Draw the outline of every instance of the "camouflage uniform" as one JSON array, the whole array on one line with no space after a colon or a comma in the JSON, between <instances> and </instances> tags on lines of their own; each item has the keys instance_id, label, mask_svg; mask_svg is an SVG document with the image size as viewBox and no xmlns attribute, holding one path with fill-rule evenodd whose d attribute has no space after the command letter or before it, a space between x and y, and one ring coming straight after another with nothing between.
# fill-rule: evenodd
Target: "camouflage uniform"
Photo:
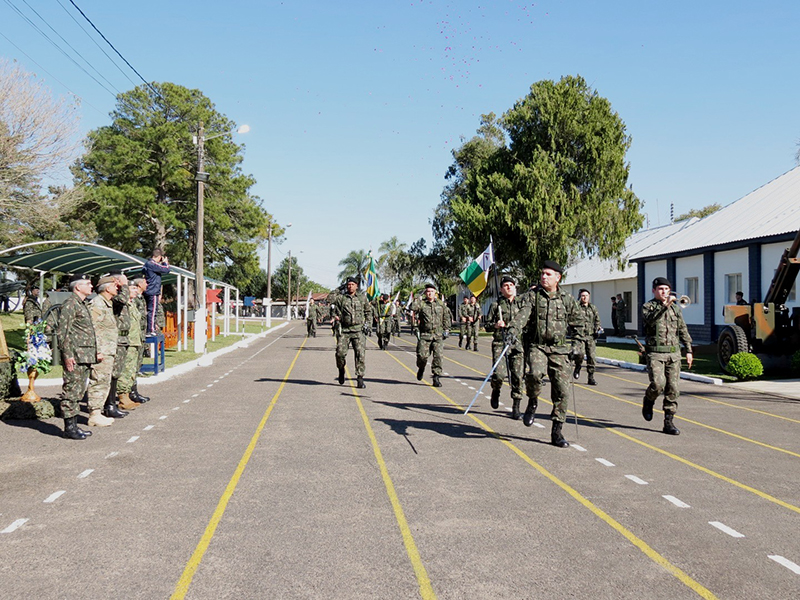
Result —
<instances>
[{"instance_id":1,"label":"camouflage uniform","mask_svg":"<svg viewBox=\"0 0 800 600\"><path fill-rule=\"evenodd\" d=\"M623 299L618 299L616 303L616 315L617 321L614 326L617 328L619 336L624 336L626 329L626 305Z\"/></svg>"},{"instance_id":2,"label":"camouflage uniform","mask_svg":"<svg viewBox=\"0 0 800 600\"><path fill-rule=\"evenodd\" d=\"M569 361L568 356L570 349L567 342L567 332L571 327L575 334L575 339L582 341L584 337L584 324L583 317L574 298L559 288L548 294L541 286L528 293L520 310L509 325L509 332L517 339L527 325L527 357L526 392L530 403L536 404L541 390L542 378L547 374L552 383L551 398L553 405L551 420L561 423L566 421L567 406L569 389Z\"/></svg>"},{"instance_id":3,"label":"camouflage uniform","mask_svg":"<svg viewBox=\"0 0 800 600\"><path fill-rule=\"evenodd\" d=\"M462 304L457 307L457 314L459 326L459 347L461 347L467 332L467 316L466 311L470 307L469 303L468 298L465 297L466 302L462 302Z\"/></svg>"},{"instance_id":4,"label":"camouflage uniform","mask_svg":"<svg viewBox=\"0 0 800 600\"><path fill-rule=\"evenodd\" d=\"M401 322L403 311L403 307L398 300L394 304L393 313L393 327L392 331L395 335L399 336L401 332Z\"/></svg>"},{"instance_id":5,"label":"camouflage uniform","mask_svg":"<svg viewBox=\"0 0 800 600\"><path fill-rule=\"evenodd\" d=\"M338 295L331 306L332 315L338 316L340 320L341 332L337 339L336 358L337 368L341 369L345 367L348 348L352 345L355 355L355 368L357 377L363 377L365 372L365 349L366 341L364 328L372 323L373 316L372 307L367 299L365 294L358 291L351 295L347 293Z\"/></svg>"},{"instance_id":6,"label":"camouflage uniform","mask_svg":"<svg viewBox=\"0 0 800 600\"><path fill-rule=\"evenodd\" d=\"M466 344L466 349L469 349L471 340L472 341L474 350L477 350L478 328L482 314L481 306L476 302L474 305L471 303L465 307L462 305L462 315L467 317L465 338ZM469 320L471 317L472 321Z\"/></svg>"},{"instance_id":7,"label":"camouflage uniform","mask_svg":"<svg viewBox=\"0 0 800 600\"><path fill-rule=\"evenodd\" d=\"M141 314L145 309L143 300L140 304L141 297L137 297L128 304L129 327L128 338L128 349L125 356L125 360L123 368L118 380L117 391L119 394L130 393L136 381L136 377L141 363L140 354L143 346L145 321L146 315Z\"/></svg>"},{"instance_id":8,"label":"camouflage uniform","mask_svg":"<svg viewBox=\"0 0 800 600\"><path fill-rule=\"evenodd\" d=\"M309 337L316 337L316 325L321 316L322 308L315 304L309 304L308 310L306 315L307 335Z\"/></svg>"},{"instance_id":9,"label":"camouflage uniform","mask_svg":"<svg viewBox=\"0 0 800 600\"><path fill-rule=\"evenodd\" d=\"M646 341L645 345L648 371L650 382L644 397L644 404L651 408L660 394L664 392L663 410L666 415L675 415L678 406L679 384L681 363L680 342L685 345L687 352L691 352L692 341L680 309L673 303L669 308L654 298L643 305L642 314Z\"/></svg>"},{"instance_id":10,"label":"camouflage uniform","mask_svg":"<svg viewBox=\"0 0 800 600\"><path fill-rule=\"evenodd\" d=\"M75 359L75 367L71 372L64 368L63 376L62 399L60 405L63 418L69 419L78 415L78 405L86 391L86 382L92 365L97 362L97 344L88 300L83 300L74 292L61 306L58 324L57 336L63 361L70 359Z\"/></svg>"},{"instance_id":11,"label":"camouflage uniform","mask_svg":"<svg viewBox=\"0 0 800 600\"><path fill-rule=\"evenodd\" d=\"M37 298L31 295L27 295L23 303L23 309L24 321L26 324L33 323L42 319L42 308L39 303Z\"/></svg>"},{"instance_id":12,"label":"camouflage uniform","mask_svg":"<svg viewBox=\"0 0 800 600\"><path fill-rule=\"evenodd\" d=\"M90 303L92 324L95 332L97 348L97 353L103 355L103 360L91 366L89 376L88 403L90 411L102 409L104 405L110 389L115 363L115 356L117 348L118 330L111 300L98 293Z\"/></svg>"},{"instance_id":13,"label":"camouflage uniform","mask_svg":"<svg viewBox=\"0 0 800 600\"><path fill-rule=\"evenodd\" d=\"M341 334L341 322L334 320L335 312L334 306L337 298L341 295L337 289L335 289L328 295L328 315L331 320L332 335L338 340Z\"/></svg>"},{"instance_id":14,"label":"camouflage uniform","mask_svg":"<svg viewBox=\"0 0 800 600\"><path fill-rule=\"evenodd\" d=\"M419 371L424 371L429 357L432 353L431 369L432 375L438 378L442 373L443 330L449 330L452 323L452 315L449 309L442 300L437 298L431 301L426 298L422 298L414 301L411 306L419 333L419 337L416 348L416 363Z\"/></svg>"},{"instance_id":15,"label":"camouflage uniform","mask_svg":"<svg viewBox=\"0 0 800 600\"><path fill-rule=\"evenodd\" d=\"M575 360L576 370L580 370L585 354L587 369L588 378L592 381L595 370L596 360L596 340L598 335L598 331L602 328L601 322L597 308L591 303L585 306L578 302L578 306L582 313L585 326L585 339L576 344L580 351L576 353Z\"/></svg>"},{"instance_id":16,"label":"camouflage uniform","mask_svg":"<svg viewBox=\"0 0 800 600\"><path fill-rule=\"evenodd\" d=\"M119 378L123 370L129 346L129 332L131 325L130 311L129 307L131 303L129 289L127 285L120 285L118 294L112 300L112 308L114 313L118 331L117 346L112 376L115 380Z\"/></svg>"},{"instance_id":17,"label":"camouflage uniform","mask_svg":"<svg viewBox=\"0 0 800 600\"><path fill-rule=\"evenodd\" d=\"M504 337L505 329L496 329L495 324L502 319L508 325L519 312L525 300L517 295L512 302L508 298L502 297L491 305L486 321L486 331L493 332L492 348L493 364L497 361L505 346ZM506 353L510 370L511 397L517 405L522 396L522 380L524 372L524 350L522 342L518 340ZM507 367L505 358L497 367L491 378L491 386L493 390L501 390L506 377Z\"/></svg>"},{"instance_id":18,"label":"camouflage uniform","mask_svg":"<svg viewBox=\"0 0 800 600\"><path fill-rule=\"evenodd\" d=\"M377 317L378 321L377 334L379 346L383 349L386 349L390 339L395 320L392 313L394 306L390 299L385 302L380 302L377 307Z\"/></svg>"}]
</instances>

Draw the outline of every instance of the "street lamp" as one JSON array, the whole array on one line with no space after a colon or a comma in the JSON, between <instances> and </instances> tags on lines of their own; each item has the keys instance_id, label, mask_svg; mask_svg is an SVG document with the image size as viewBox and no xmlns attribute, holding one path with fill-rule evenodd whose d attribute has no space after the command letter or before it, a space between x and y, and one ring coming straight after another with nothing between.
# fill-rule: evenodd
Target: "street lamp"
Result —
<instances>
[{"instance_id":1,"label":"street lamp","mask_svg":"<svg viewBox=\"0 0 800 600\"><path fill-rule=\"evenodd\" d=\"M206 346L206 314L203 247L204 243L204 185L209 181L209 174L204 171L204 144L206 140L231 134L233 132L223 132L206 137L202 120L198 128L198 134L193 137L193 141L197 146L198 150L197 159L197 170L195 179L197 183L197 213L196 236L195 273L195 315L194 338L194 352L198 354L204 354ZM241 125L235 133L243 134L250 131L249 125Z\"/></svg>"}]
</instances>

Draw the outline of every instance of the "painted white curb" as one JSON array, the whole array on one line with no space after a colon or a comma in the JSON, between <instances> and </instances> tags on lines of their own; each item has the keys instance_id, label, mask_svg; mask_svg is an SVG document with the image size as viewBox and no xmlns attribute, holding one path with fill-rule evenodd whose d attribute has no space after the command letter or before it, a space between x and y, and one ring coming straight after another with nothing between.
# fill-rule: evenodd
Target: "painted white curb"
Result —
<instances>
[{"instance_id":1,"label":"painted white curb","mask_svg":"<svg viewBox=\"0 0 800 600\"><path fill-rule=\"evenodd\" d=\"M646 371L646 366L635 363L600 357L596 357L596 362L610 365L631 370L642 371ZM680 378L697 382L715 385L722 385L723 383L722 379L681 371Z\"/></svg>"}]
</instances>

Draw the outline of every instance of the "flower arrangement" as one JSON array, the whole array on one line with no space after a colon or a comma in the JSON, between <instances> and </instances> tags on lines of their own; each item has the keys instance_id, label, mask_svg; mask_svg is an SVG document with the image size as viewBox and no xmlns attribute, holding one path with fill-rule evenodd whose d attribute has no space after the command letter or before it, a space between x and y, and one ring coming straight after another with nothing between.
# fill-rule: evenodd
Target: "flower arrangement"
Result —
<instances>
[{"instance_id":1,"label":"flower arrangement","mask_svg":"<svg viewBox=\"0 0 800 600\"><path fill-rule=\"evenodd\" d=\"M40 320L34 323L26 325L27 350L22 352L17 352L15 363L16 367L21 371L27 373L34 370L42 374L46 374L51 370L52 364L52 352L44 334L46 322Z\"/></svg>"}]
</instances>

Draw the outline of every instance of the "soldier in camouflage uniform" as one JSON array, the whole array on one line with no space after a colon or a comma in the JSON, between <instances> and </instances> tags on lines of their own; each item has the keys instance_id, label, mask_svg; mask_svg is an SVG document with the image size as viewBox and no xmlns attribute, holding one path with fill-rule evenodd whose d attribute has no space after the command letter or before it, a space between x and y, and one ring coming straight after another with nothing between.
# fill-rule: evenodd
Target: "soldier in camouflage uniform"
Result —
<instances>
[{"instance_id":1,"label":"soldier in camouflage uniform","mask_svg":"<svg viewBox=\"0 0 800 600\"><path fill-rule=\"evenodd\" d=\"M338 369L338 382L343 385L345 378L345 367L348 348L353 346L355 357L355 366L358 388L366 388L363 379L365 372L365 364L366 330L370 327L373 317L372 308L365 294L358 291L358 281L352 277L348 277L346 284L346 293L338 295L332 305L333 321L341 326L341 333L337 340L336 357L336 365Z\"/></svg>"},{"instance_id":2,"label":"soldier in camouflage uniform","mask_svg":"<svg viewBox=\"0 0 800 600\"><path fill-rule=\"evenodd\" d=\"M672 435L679 435L680 431L673 425L673 417L677 410L677 400L680 394L679 387L681 361L680 348L681 342L685 347L688 367L691 368L693 362L692 341L680 309L675 306L675 296L671 295L671 284L665 277L656 277L653 282L653 299L644 304L642 308L647 366L650 383L644 395L642 413L645 420L651 421L653 417L653 408L655 401L663 391L664 395L663 405L664 419L663 432Z\"/></svg>"},{"instance_id":3,"label":"soldier in camouflage uniform","mask_svg":"<svg viewBox=\"0 0 800 600\"><path fill-rule=\"evenodd\" d=\"M457 307L457 314L459 326L459 339L458 346L461 348L467 332L467 313L469 309L469 296L464 296L461 306Z\"/></svg>"},{"instance_id":4,"label":"soldier in camouflage uniform","mask_svg":"<svg viewBox=\"0 0 800 600\"><path fill-rule=\"evenodd\" d=\"M146 332L147 323L146 312L146 301L144 295L147 283L143 277L134 279L134 283L139 289L135 302L142 318L141 329L142 345L139 350L137 369L137 375L141 372L141 368L144 359ZM130 399L134 402L139 404L147 402L151 399L143 395L138 392L137 380L135 377L130 394Z\"/></svg>"},{"instance_id":5,"label":"soldier in camouflage uniform","mask_svg":"<svg viewBox=\"0 0 800 600\"><path fill-rule=\"evenodd\" d=\"M86 391L86 383L91 367L99 360L95 335L89 305L86 299L92 292L92 284L88 275L81 274L73 276L70 280L70 289L73 293L61 306L57 334L64 370L63 375L62 398L60 406L65 425L63 436L68 439L82 440L91 435L91 431L84 431L77 426L77 417L79 410L79 403Z\"/></svg>"},{"instance_id":6,"label":"soldier in camouflage uniform","mask_svg":"<svg viewBox=\"0 0 800 600\"><path fill-rule=\"evenodd\" d=\"M392 333L399 337L401 332L401 321L403 313L403 307L400 301L396 300L394 304L393 311L393 328Z\"/></svg>"},{"instance_id":7,"label":"soldier in camouflage uniform","mask_svg":"<svg viewBox=\"0 0 800 600\"><path fill-rule=\"evenodd\" d=\"M437 290L434 284L428 283L425 287L423 298L417 299L412 303L411 310L419 332L419 336L416 348L417 380L422 380L429 356L432 354L431 368L434 387L441 387L443 334L450 328L452 321L452 315L449 309L442 300L437 298Z\"/></svg>"},{"instance_id":8,"label":"soldier in camouflage uniform","mask_svg":"<svg viewBox=\"0 0 800 600\"><path fill-rule=\"evenodd\" d=\"M387 294L382 294L376 310L378 322L377 335L379 348L386 350L391 336L394 323L393 310L393 304Z\"/></svg>"},{"instance_id":9,"label":"soldier in camouflage uniform","mask_svg":"<svg viewBox=\"0 0 800 600\"><path fill-rule=\"evenodd\" d=\"M109 276L103 276L98 280L97 289L97 294L91 302L91 316L96 338L98 362L91 366L89 375L88 402L90 414L88 425L93 426L108 426L114 423L114 419L103 415L102 411L110 390L114 367L117 348L118 332L117 324L113 309L113 298L118 294L118 286L113 277Z\"/></svg>"},{"instance_id":10,"label":"soldier in camouflage uniform","mask_svg":"<svg viewBox=\"0 0 800 600\"><path fill-rule=\"evenodd\" d=\"M328 315L331 320L332 335L337 339L337 345L341 334L341 322L334 320L334 305L338 296L340 296L345 286L333 289L328 296Z\"/></svg>"},{"instance_id":11,"label":"soldier in camouflage uniform","mask_svg":"<svg viewBox=\"0 0 800 600\"><path fill-rule=\"evenodd\" d=\"M622 294L617 294L616 309L616 316L617 322L614 324L618 331L617 336L624 336L626 331L626 304L623 298Z\"/></svg>"},{"instance_id":12,"label":"soldier in camouflage uniform","mask_svg":"<svg viewBox=\"0 0 800 600\"><path fill-rule=\"evenodd\" d=\"M25 298L23 305L24 322L27 324L32 324L42 320L42 308L39 303L39 296L40 290L38 285L31 287L30 292Z\"/></svg>"},{"instance_id":13,"label":"soldier in camouflage uniform","mask_svg":"<svg viewBox=\"0 0 800 600\"><path fill-rule=\"evenodd\" d=\"M573 373L574 379L579 379L581 367L585 354L587 367L588 381L588 385L594 386L597 385L596 381L594 377L596 361L596 340L599 334L602 330L601 322L597 308L590 301L590 292L584 288L579 291L579 307L583 315L586 336L583 342L578 343L577 351L573 355L575 366Z\"/></svg>"},{"instance_id":14,"label":"soldier in camouflage uniform","mask_svg":"<svg viewBox=\"0 0 800 600\"><path fill-rule=\"evenodd\" d=\"M481 306L478 304L476 296L472 296L469 301L469 305L466 312L468 318L467 321L466 342L465 349L469 349L471 339L473 346L473 350L478 351L477 343L478 337L478 331L482 315Z\"/></svg>"},{"instance_id":15,"label":"soldier in camouflage uniform","mask_svg":"<svg viewBox=\"0 0 800 600\"><path fill-rule=\"evenodd\" d=\"M129 349L129 331L131 327L130 310L130 295L127 278L123 273L111 273L119 293L112 297L112 308L118 329L117 346L109 391L103 409L103 416L114 418L122 418L129 413L119 410L117 404L117 394L118 382L123 370Z\"/></svg>"},{"instance_id":16,"label":"soldier in camouflage uniform","mask_svg":"<svg viewBox=\"0 0 800 600\"><path fill-rule=\"evenodd\" d=\"M307 337L316 337L316 324L320 317L321 307L317 306L313 298L309 300L308 310L306 315Z\"/></svg>"},{"instance_id":17,"label":"soldier in camouflage uniform","mask_svg":"<svg viewBox=\"0 0 800 600\"><path fill-rule=\"evenodd\" d=\"M577 341L584 340L584 326L583 317L574 298L559 288L558 284L562 274L562 267L554 261L548 260L543 263L539 286L527 298L519 313L514 317L508 329L511 342L519 339L524 328L528 325L528 371L526 377L526 390L529 400L522 422L528 427L533 424L543 377L547 373L552 383L551 398L553 402L551 440L552 445L563 448L569 445L562 435L562 427L566 419L569 388L569 348L567 342L567 331L571 328Z\"/></svg>"},{"instance_id":18,"label":"soldier in camouflage uniform","mask_svg":"<svg viewBox=\"0 0 800 600\"><path fill-rule=\"evenodd\" d=\"M513 277L505 276L501 279L501 289L502 297L491 305L486 321L486 330L493 333L492 349L493 363L496 363L505 346L504 334L507 326L519 312L524 300L516 295L516 282ZM521 341L516 340L506 353L506 358L499 363L491 379L492 392L491 397L491 405L493 409L499 408L499 399L508 366L510 370L510 375L512 406L512 419L517 420L521 418L520 407L522 396L522 382L524 371L524 349Z\"/></svg>"},{"instance_id":19,"label":"soldier in camouflage uniform","mask_svg":"<svg viewBox=\"0 0 800 600\"><path fill-rule=\"evenodd\" d=\"M136 382L137 374L141 364L141 351L143 346L146 322L146 308L141 295L141 289L136 280L128 286L129 293L128 316L130 321L128 335L128 349L122 371L117 383L118 403L126 410L134 409L141 404L130 397Z\"/></svg>"}]
</instances>

